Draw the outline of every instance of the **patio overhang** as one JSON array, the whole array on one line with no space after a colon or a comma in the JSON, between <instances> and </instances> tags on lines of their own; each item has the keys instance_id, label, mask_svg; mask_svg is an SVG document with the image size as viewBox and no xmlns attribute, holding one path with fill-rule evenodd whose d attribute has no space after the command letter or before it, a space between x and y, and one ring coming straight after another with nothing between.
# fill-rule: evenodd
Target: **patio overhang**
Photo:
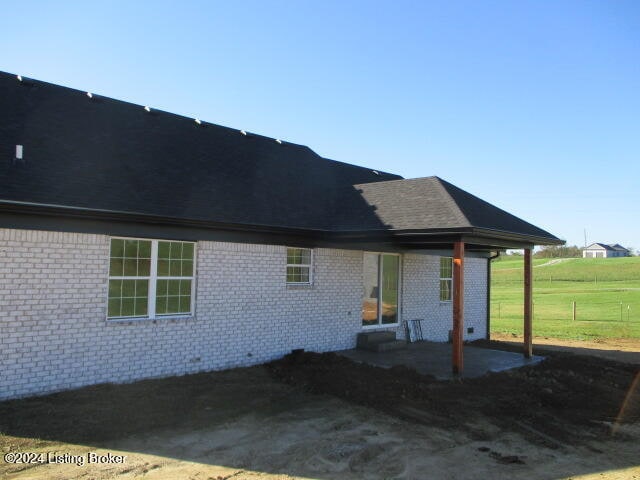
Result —
<instances>
[{"instance_id":1,"label":"patio overhang","mask_svg":"<svg viewBox=\"0 0 640 480\"><path fill-rule=\"evenodd\" d=\"M511 249L522 249L524 253L524 278L523 287L524 291L523 322L523 356L528 359L532 357L532 295L533 291L532 258L533 250L536 245L560 245L566 242L551 236L535 236L519 233L470 227L463 229L450 229L418 231L386 232L375 237L380 241L376 246L408 251L437 252L449 252L453 259L452 336L452 350L451 369L454 375L462 375L464 368L464 287L464 268L465 256L472 254L484 254L489 260L493 253ZM487 315L489 314L490 286L487 285ZM366 242L360 243L361 247L366 243L370 248L372 239L369 235ZM355 235L350 238L351 242L357 242ZM487 330L490 323L487 319Z\"/></svg>"}]
</instances>

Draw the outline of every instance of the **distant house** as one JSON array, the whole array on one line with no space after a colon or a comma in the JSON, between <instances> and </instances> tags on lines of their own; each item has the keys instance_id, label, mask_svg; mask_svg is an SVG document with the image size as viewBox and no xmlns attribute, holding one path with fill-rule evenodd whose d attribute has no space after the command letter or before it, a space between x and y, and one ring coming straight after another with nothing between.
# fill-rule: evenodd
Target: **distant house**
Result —
<instances>
[{"instance_id":1,"label":"distant house","mask_svg":"<svg viewBox=\"0 0 640 480\"><path fill-rule=\"evenodd\" d=\"M618 244L611 245L602 243L594 243L586 247L583 251L583 258L602 258L621 257L625 257L630 256L630 251L624 247Z\"/></svg>"}]
</instances>

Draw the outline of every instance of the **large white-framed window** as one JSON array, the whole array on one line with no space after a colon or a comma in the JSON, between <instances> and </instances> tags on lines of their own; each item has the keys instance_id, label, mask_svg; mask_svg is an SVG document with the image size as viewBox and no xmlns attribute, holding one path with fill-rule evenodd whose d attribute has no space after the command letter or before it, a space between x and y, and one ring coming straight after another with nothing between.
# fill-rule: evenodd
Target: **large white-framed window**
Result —
<instances>
[{"instance_id":1,"label":"large white-framed window","mask_svg":"<svg viewBox=\"0 0 640 480\"><path fill-rule=\"evenodd\" d=\"M453 270L453 257L440 257L440 302L448 302L452 301L452 292Z\"/></svg>"},{"instance_id":2,"label":"large white-framed window","mask_svg":"<svg viewBox=\"0 0 640 480\"><path fill-rule=\"evenodd\" d=\"M153 319L163 317L188 316L193 315L195 300L195 277L196 251L194 242L113 237L110 246L110 256L107 319Z\"/></svg>"},{"instance_id":3,"label":"large white-framed window","mask_svg":"<svg viewBox=\"0 0 640 480\"><path fill-rule=\"evenodd\" d=\"M308 248L301 248L287 247L286 281L287 285L308 285L312 284L313 278L313 250Z\"/></svg>"},{"instance_id":4,"label":"large white-framed window","mask_svg":"<svg viewBox=\"0 0 640 480\"><path fill-rule=\"evenodd\" d=\"M371 328L398 325L400 321L400 300L401 258L400 254L394 254L370 252L363 252L363 283L362 324L363 328Z\"/></svg>"}]
</instances>

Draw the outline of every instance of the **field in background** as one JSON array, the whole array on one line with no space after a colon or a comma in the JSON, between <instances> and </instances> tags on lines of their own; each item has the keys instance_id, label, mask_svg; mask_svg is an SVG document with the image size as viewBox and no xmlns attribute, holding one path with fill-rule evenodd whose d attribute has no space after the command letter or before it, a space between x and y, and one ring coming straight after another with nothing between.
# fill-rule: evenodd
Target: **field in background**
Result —
<instances>
[{"instance_id":1,"label":"field in background","mask_svg":"<svg viewBox=\"0 0 640 480\"><path fill-rule=\"evenodd\" d=\"M640 257L604 259L534 259L534 335L561 338L640 338ZM492 261L491 312L491 332L510 333L522 333L523 298L523 256L508 256ZM573 320L573 301L576 305L576 321Z\"/></svg>"}]
</instances>

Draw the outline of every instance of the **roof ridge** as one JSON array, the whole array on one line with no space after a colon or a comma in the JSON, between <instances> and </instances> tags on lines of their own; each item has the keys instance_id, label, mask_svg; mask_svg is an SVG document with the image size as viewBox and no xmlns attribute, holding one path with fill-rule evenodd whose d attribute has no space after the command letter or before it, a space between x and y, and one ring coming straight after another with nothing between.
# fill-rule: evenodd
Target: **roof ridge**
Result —
<instances>
[{"instance_id":1,"label":"roof ridge","mask_svg":"<svg viewBox=\"0 0 640 480\"><path fill-rule=\"evenodd\" d=\"M368 167L328 158L321 155L308 145L287 140L283 140L282 137L274 137L267 135L216 123L207 120L200 117L194 117L157 108L150 105L144 105L131 101L112 97L104 94L91 91L92 99L103 101L115 102L127 106L143 109L150 108L151 112L185 120L201 122L206 127L207 125L228 130L232 132L246 132L249 136L261 138L265 140L278 141L284 145L307 149L321 159L346 165L371 170L375 170ZM4 76L27 84L39 84L49 88L53 88L76 93L86 95L90 92L77 88L58 84L35 78L28 76L23 76L0 70L0 76ZM387 175L399 175L389 172L378 171ZM21 77L19 81L17 77Z\"/></svg>"}]
</instances>

